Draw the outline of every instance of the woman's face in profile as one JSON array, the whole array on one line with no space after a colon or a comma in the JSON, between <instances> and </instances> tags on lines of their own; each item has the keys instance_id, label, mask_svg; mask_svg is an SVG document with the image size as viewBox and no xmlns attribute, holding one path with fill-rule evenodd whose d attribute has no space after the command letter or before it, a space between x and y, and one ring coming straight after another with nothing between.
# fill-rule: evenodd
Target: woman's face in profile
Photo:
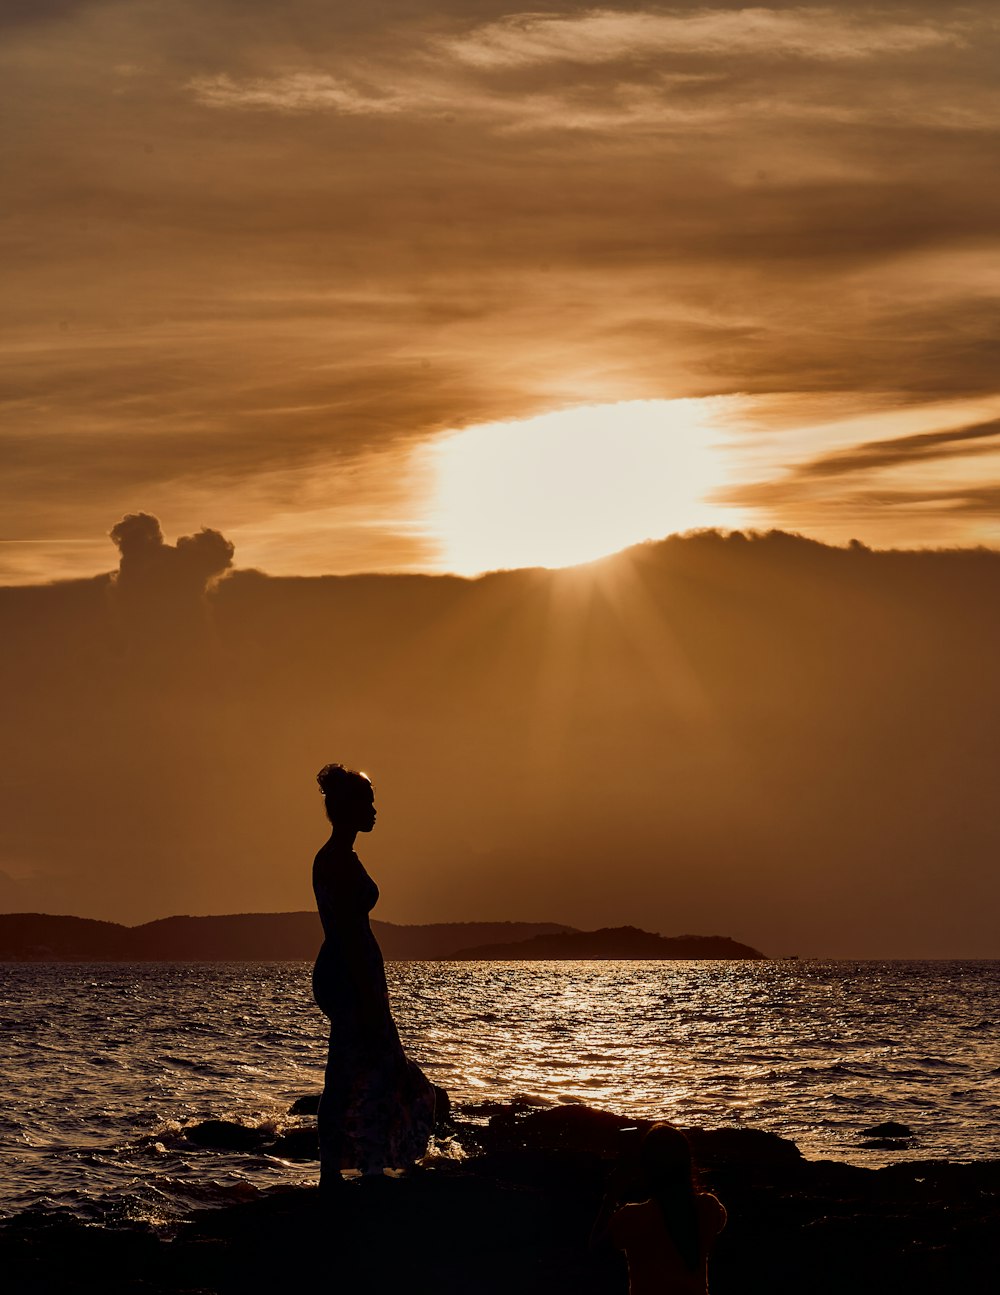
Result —
<instances>
[{"instance_id":1,"label":"woman's face in profile","mask_svg":"<svg viewBox=\"0 0 1000 1295\"><path fill-rule=\"evenodd\" d=\"M362 832L371 832L375 824L377 815L374 804L374 789L371 783L366 780L358 789L356 804L354 808L358 830Z\"/></svg>"}]
</instances>

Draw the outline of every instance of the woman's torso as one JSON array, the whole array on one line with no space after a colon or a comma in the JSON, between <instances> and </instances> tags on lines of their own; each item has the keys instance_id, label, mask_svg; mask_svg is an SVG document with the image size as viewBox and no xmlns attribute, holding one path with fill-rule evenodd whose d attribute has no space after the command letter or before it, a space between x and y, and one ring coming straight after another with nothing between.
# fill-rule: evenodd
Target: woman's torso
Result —
<instances>
[{"instance_id":1,"label":"woman's torso","mask_svg":"<svg viewBox=\"0 0 1000 1295\"><path fill-rule=\"evenodd\" d=\"M314 966L313 985L317 1003L328 1016L340 1016L349 1011L361 992L385 991L384 961L370 925L369 913L379 898L378 888L354 852L336 851L328 842L316 855L313 867L313 886L325 938Z\"/></svg>"},{"instance_id":2,"label":"woman's torso","mask_svg":"<svg viewBox=\"0 0 1000 1295\"><path fill-rule=\"evenodd\" d=\"M615 1244L625 1252L628 1263L630 1295L704 1295L707 1291L707 1258L713 1242L725 1223L725 1209L716 1197L708 1193L698 1193L695 1198L699 1261L694 1271L686 1264L668 1228L660 1207L654 1199L623 1206L613 1216L611 1228Z\"/></svg>"}]
</instances>

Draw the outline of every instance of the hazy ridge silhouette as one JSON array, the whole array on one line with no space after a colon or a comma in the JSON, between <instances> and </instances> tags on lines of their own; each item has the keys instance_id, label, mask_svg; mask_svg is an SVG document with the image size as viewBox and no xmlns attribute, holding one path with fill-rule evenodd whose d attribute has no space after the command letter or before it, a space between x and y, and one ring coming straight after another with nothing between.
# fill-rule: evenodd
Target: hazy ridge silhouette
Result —
<instances>
[{"instance_id":1,"label":"hazy ridge silhouette","mask_svg":"<svg viewBox=\"0 0 1000 1295\"><path fill-rule=\"evenodd\" d=\"M587 931L568 931L538 934L523 939L460 949L453 955L456 960L526 960L711 959L759 959L767 957L758 950L723 936L686 935L667 937L631 926Z\"/></svg>"},{"instance_id":2,"label":"hazy ridge silhouette","mask_svg":"<svg viewBox=\"0 0 1000 1295\"><path fill-rule=\"evenodd\" d=\"M0 960L17 961L148 961L313 960L323 936L316 912L293 913L174 916L133 927L70 916L26 913L0 914ZM632 927L582 931L557 923L471 922L401 925L376 921L371 924L384 956L391 960L692 959L765 957L757 950L722 936L664 936Z\"/></svg>"},{"instance_id":3,"label":"hazy ridge silhouette","mask_svg":"<svg viewBox=\"0 0 1000 1295\"><path fill-rule=\"evenodd\" d=\"M68 916L24 913L0 915L0 960L224 961L237 960L313 960L324 937L317 912L296 913L250 914L199 917L173 916L134 927ZM446 959L462 944L478 941L519 940L572 929L552 923L449 923L403 926L375 921L371 923L385 958L399 960Z\"/></svg>"}]
</instances>

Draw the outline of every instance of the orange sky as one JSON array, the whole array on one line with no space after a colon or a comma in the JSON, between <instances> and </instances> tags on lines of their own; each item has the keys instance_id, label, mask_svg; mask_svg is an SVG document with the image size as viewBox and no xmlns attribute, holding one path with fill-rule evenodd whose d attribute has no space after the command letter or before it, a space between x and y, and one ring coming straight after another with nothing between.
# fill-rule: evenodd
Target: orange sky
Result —
<instances>
[{"instance_id":1,"label":"orange sky","mask_svg":"<svg viewBox=\"0 0 1000 1295\"><path fill-rule=\"evenodd\" d=\"M0 906L138 921L174 913L308 908L308 863L325 830L312 775L331 759L371 769L383 809L370 849L388 920L534 919L728 934L777 954L998 956L1000 449L1000 89L1000 26L994 6L920 3L512 9L486 0L352 4L313 0L6 0L0 11L2 166L0 655L7 739L0 777ZM718 527L569 571L515 570L470 581L443 573L567 563L641 538Z\"/></svg>"},{"instance_id":2,"label":"orange sky","mask_svg":"<svg viewBox=\"0 0 1000 1295\"><path fill-rule=\"evenodd\" d=\"M328 832L314 775L331 758L368 770L377 785L378 826L358 847L383 891L377 916L398 922L524 919L732 936L774 954L880 957L1000 957L1000 819L996 812L996 771L1000 764L1000 552L906 553L827 547L788 535L677 538L568 570L506 572L476 579L396 575L290 579L233 571L202 595L206 578L227 568L233 549L217 532L165 542L151 518L115 527L123 558L117 577L0 590L0 675L6 681L0 801L0 910L56 912L136 922L176 913L302 911L311 907L310 860Z\"/></svg>"},{"instance_id":3,"label":"orange sky","mask_svg":"<svg viewBox=\"0 0 1000 1295\"><path fill-rule=\"evenodd\" d=\"M619 401L725 397L724 469L713 498L732 525L781 526L840 543L854 536L878 545L998 543L1000 532L1000 394L997 389L998 27L990 5L552 7L530 14L493 3L332 5L323 0L8 0L0 17L0 93L4 97L3 508L0 580L15 584L109 569L108 525L127 511L157 512L173 534L215 525L237 542L240 562L283 574L372 569L441 569L444 550L419 450L452 429Z\"/></svg>"}]
</instances>

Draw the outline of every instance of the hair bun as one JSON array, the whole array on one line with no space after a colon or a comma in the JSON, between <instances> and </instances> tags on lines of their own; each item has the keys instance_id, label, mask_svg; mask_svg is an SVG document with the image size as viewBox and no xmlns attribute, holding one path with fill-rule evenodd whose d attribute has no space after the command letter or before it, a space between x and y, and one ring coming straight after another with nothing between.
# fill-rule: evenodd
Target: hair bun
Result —
<instances>
[{"instance_id":1,"label":"hair bun","mask_svg":"<svg viewBox=\"0 0 1000 1295\"><path fill-rule=\"evenodd\" d=\"M346 781L353 776L341 763L331 763L324 766L316 775L316 779L322 794L327 796L335 792L338 787L342 787Z\"/></svg>"}]
</instances>

